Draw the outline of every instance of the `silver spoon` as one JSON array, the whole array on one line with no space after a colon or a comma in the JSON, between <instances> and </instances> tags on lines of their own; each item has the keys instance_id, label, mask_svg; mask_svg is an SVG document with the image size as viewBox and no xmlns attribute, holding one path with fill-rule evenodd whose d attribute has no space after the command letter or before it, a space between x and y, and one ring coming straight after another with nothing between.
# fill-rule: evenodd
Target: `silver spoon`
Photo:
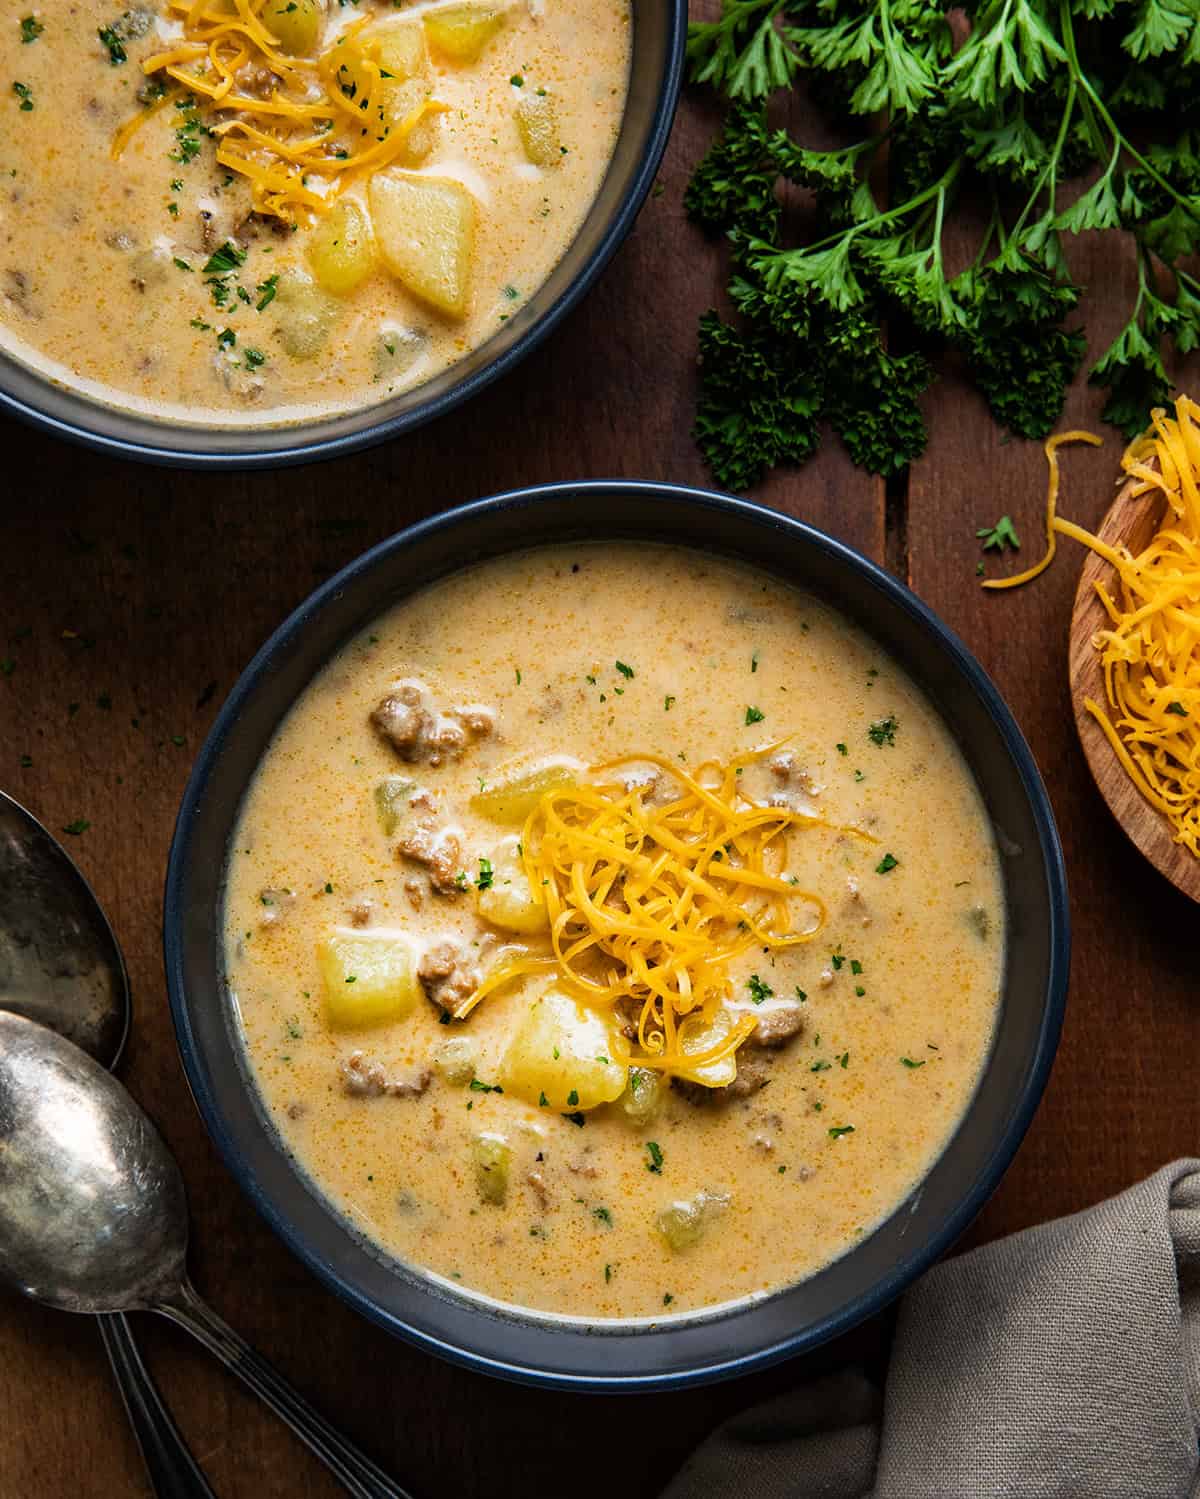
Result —
<instances>
[{"instance_id":1,"label":"silver spoon","mask_svg":"<svg viewBox=\"0 0 1200 1499\"><path fill-rule=\"evenodd\" d=\"M411 1499L408 1495L343 1437L198 1297L185 1272L188 1223L183 1177L163 1140L126 1090L80 1049L24 1017L0 1012L0 1277L33 1299L67 1311L96 1314L140 1310L157 1312L184 1327L274 1410L358 1499Z\"/></svg>"},{"instance_id":2,"label":"silver spoon","mask_svg":"<svg viewBox=\"0 0 1200 1499\"><path fill-rule=\"evenodd\" d=\"M127 974L118 943L91 888L68 855L31 813L0 791L0 1009L24 1014L69 1038L109 1069L116 1066L128 1035L131 1007ZM139 1353L126 1318L122 1314L99 1318L100 1333L157 1499L213 1499L212 1492L167 1409Z\"/></svg>"}]
</instances>

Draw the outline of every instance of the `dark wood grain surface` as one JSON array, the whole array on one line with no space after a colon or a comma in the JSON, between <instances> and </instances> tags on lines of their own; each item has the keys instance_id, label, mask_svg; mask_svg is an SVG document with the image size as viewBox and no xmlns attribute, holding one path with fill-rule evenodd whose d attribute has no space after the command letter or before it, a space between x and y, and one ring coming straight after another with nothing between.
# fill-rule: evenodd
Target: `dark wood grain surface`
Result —
<instances>
[{"instance_id":1,"label":"dark wood grain surface","mask_svg":"<svg viewBox=\"0 0 1200 1499\"><path fill-rule=\"evenodd\" d=\"M215 1156L186 1090L167 1013L160 950L161 888L173 817L192 759L222 699L263 638L314 585L370 544L431 511L509 486L562 478L625 476L706 482L691 440L696 315L718 297L721 259L683 220L682 189L710 123L691 101L684 107L656 195L597 290L561 331L502 385L425 432L352 460L274 475L217 479L138 468L94 457L5 422L7 481L0 538L0 685L0 782L57 831L81 817L91 826L69 841L123 942L134 985L135 1027L122 1075L178 1153L191 1193L195 1279L203 1294L313 1400L424 1499L650 1496L715 1421L801 1375L796 1365L711 1389L626 1401L542 1393L482 1379L424 1357L373 1328L328 1295L268 1233ZM1013 1169L969 1236L975 1243L1081 1207L1200 1145L1200 1093L1193 1066L1200 1037L1200 922L1193 907L1136 858L1098 799L1076 743L1066 679L1066 635L1079 559L1070 549L1037 585L994 597L978 590L976 528L1011 512L1031 558L1037 551L1045 475L1038 446L1004 440L953 371L927 400L934 433L928 455L894 494L853 468L833 444L805 469L777 474L757 495L887 561L965 637L1007 695L1046 775L1067 850L1075 928L1074 977L1066 1032L1047 1097ZM0 1496L9 1499L105 1499L146 1494L143 1473L91 1324L0 1297ZM174 1330L143 1317L137 1325L164 1390L221 1499L324 1499L337 1489L280 1426ZM1118 444L1065 453L1064 513L1094 524L1111 499ZM1088 325L1096 339L1111 332L1127 268L1096 262ZM874 1324L809 1363L880 1357L887 1329ZM1070 418L1094 424L1098 402L1083 389L1072 397Z\"/></svg>"}]
</instances>

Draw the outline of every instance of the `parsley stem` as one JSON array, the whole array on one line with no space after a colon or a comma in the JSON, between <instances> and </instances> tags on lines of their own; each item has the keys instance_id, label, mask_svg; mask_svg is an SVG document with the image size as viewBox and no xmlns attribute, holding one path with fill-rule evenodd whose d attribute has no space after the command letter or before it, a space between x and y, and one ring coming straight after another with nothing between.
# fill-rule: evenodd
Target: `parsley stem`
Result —
<instances>
[{"instance_id":1,"label":"parsley stem","mask_svg":"<svg viewBox=\"0 0 1200 1499\"><path fill-rule=\"evenodd\" d=\"M954 182L962 170L963 160L961 156L954 160L938 180L899 206L878 212L871 218L829 235L803 248L805 256L843 239L851 240L860 233L904 215L940 196L944 198L946 191Z\"/></svg>"},{"instance_id":2,"label":"parsley stem","mask_svg":"<svg viewBox=\"0 0 1200 1499\"><path fill-rule=\"evenodd\" d=\"M1055 205L1057 167L1063 151L1075 106L1077 94L1077 81L1074 75L1069 73L1067 96L1052 152L1009 236L1010 241L1018 238L1029 215L1037 201L1048 179L1050 180L1050 202L1046 216L1053 216Z\"/></svg>"}]
</instances>

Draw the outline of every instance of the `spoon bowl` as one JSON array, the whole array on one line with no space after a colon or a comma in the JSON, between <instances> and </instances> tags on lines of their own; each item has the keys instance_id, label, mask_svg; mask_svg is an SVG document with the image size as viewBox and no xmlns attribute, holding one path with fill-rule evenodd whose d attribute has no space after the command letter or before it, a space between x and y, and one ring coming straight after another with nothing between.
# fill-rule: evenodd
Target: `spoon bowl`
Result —
<instances>
[{"instance_id":1,"label":"spoon bowl","mask_svg":"<svg viewBox=\"0 0 1200 1499\"><path fill-rule=\"evenodd\" d=\"M29 1297L62 1310L96 1314L150 1307L182 1278L187 1242L186 1202L180 1170L153 1126L111 1075L73 1044L21 1017L0 1012L0 1275Z\"/></svg>"},{"instance_id":2,"label":"spoon bowl","mask_svg":"<svg viewBox=\"0 0 1200 1499\"><path fill-rule=\"evenodd\" d=\"M1111 583L1112 569L1102 557L1089 551L1083 564L1075 598L1069 636L1069 675L1077 733L1095 784L1122 829L1147 860L1176 887L1193 900L1200 902L1200 860L1174 839L1169 823L1142 795L1117 758L1098 723L1083 705L1086 698L1105 704L1105 688L1099 653L1091 643L1096 632L1108 626L1108 617L1094 587L1097 582ZM1109 547L1125 546L1135 555L1145 548L1160 527L1167 505L1161 490L1135 496L1133 480L1122 487L1096 533Z\"/></svg>"}]
</instances>

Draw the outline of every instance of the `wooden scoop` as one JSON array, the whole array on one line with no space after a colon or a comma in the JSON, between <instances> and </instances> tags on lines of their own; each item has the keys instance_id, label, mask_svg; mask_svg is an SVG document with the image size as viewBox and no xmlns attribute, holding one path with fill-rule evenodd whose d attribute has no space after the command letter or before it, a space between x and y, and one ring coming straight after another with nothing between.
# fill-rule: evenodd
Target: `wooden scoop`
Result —
<instances>
[{"instance_id":1,"label":"wooden scoop","mask_svg":"<svg viewBox=\"0 0 1200 1499\"><path fill-rule=\"evenodd\" d=\"M1112 570L1102 557L1089 551L1082 568L1072 616L1069 641L1069 673L1077 731L1095 783L1117 821L1140 852L1179 890L1200 903L1200 859L1174 840L1170 824L1142 795L1121 765L1099 725L1084 707L1084 699L1089 697L1102 706L1106 703L1100 654L1091 643L1094 635L1110 623L1094 588L1095 582L1112 580ZM1124 544L1135 555L1147 546L1163 521L1167 498L1158 490L1134 498L1132 480L1124 485L1096 533L1102 541L1114 547Z\"/></svg>"}]
</instances>

